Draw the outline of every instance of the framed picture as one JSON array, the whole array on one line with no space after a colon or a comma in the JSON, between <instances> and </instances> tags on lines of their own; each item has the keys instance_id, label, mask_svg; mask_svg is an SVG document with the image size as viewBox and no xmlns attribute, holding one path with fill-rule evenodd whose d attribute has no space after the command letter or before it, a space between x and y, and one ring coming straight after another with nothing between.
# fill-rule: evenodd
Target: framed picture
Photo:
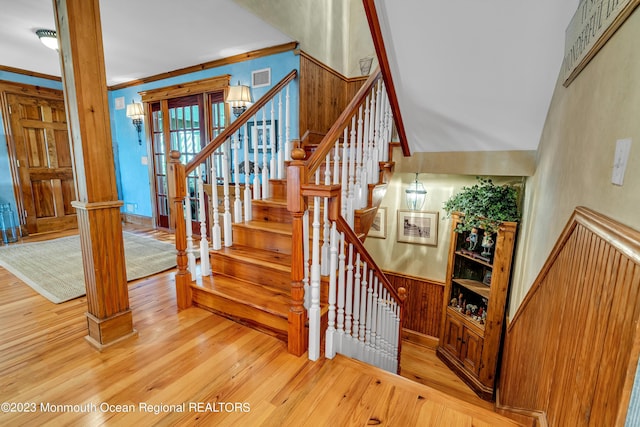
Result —
<instances>
[{"instance_id":1,"label":"framed picture","mask_svg":"<svg viewBox=\"0 0 640 427\"><path fill-rule=\"evenodd\" d=\"M256 143L258 152L261 153L265 150L265 141L266 143L266 148L267 152L271 152L271 138L273 133L275 140L276 145L277 143L278 120L274 120L273 126L271 120L267 120L265 121L249 121L247 125L249 137L249 152L253 153L255 149L254 144L254 140ZM277 145L273 148L277 149ZM264 133L266 133L266 139L264 134Z\"/></svg>"},{"instance_id":2,"label":"framed picture","mask_svg":"<svg viewBox=\"0 0 640 427\"><path fill-rule=\"evenodd\" d=\"M438 212L413 211L407 210L398 210L397 237L397 241L400 242L437 246L438 224Z\"/></svg>"},{"instance_id":3,"label":"framed picture","mask_svg":"<svg viewBox=\"0 0 640 427\"><path fill-rule=\"evenodd\" d=\"M367 237L386 238L387 230L387 221L386 208L378 208L372 224L369 230Z\"/></svg>"}]
</instances>

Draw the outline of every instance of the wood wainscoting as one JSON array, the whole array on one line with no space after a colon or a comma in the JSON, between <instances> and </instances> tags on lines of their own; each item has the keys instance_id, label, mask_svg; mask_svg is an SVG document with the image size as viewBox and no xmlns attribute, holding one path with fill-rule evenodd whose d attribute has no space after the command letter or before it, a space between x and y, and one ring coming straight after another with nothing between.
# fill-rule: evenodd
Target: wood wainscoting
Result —
<instances>
[{"instance_id":1,"label":"wood wainscoting","mask_svg":"<svg viewBox=\"0 0 640 427\"><path fill-rule=\"evenodd\" d=\"M427 347L433 348L437 347L440 334L440 328L444 283L396 272L384 271L386 275L394 288L404 287L407 291L407 298L405 304L405 315L403 325L403 337L408 340Z\"/></svg>"},{"instance_id":2,"label":"wood wainscoting","mask_svg":"<svg viewBox=\"0 0 640 427\"><path fill-rule=\"evenodd\" d=\"M300 66L299 83L300 101L299 122L300 136L308 130L324 134L328 131L367 79L369 77L347 78L304 52L300 50Z\"/></svg>"},{"instance_id":3,"label":"wood wainscoting","mask_svg":"<svg viewBox=\"0 0 640 427\"><path fill-rule=\"evenodd\" d=\"M497 401L498 408L527 410L533 414L543 412L549 426L620 426L624 425L640 351L640 336L638 328L640 313L640 233L585 208L578 207L575 211L533 285L507 329L503 353Z\"/></svg>"}]
</instances>

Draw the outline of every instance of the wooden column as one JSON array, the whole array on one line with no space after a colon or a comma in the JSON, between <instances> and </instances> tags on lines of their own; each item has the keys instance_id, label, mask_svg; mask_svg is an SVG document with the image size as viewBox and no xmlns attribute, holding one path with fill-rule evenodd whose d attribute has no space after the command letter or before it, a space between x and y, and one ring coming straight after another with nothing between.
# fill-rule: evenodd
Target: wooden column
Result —
<instances>
[{"instance_id":1,"label":"wooden column","mask_svg":"<svg viewBox=\"0 0 640 427\"><path fill-rule=\"evenodd\" d=\"M287 207L292 215L292 244L291 267L291 304L288 316L288 352L297 356L304 354L308 347L308 339L306 327L306 311L304 307L304 258L303 241L304 237L303 228L305 205L301 192L301 186L306 183L305 165L304 161L305 153L302 148L293 148L292 153L292 162L287 168Z\"/></svg>"},{"instance_id":2,"label":"wooden column","mask_svg":"<svg viewBox=\"0 0 640 427\"><path fill-rule=\"evenodd\" d=\"M77 199L73 204L77 211L83 261L88 310L86 314L88 326L87 341L101 350L105 347L135 334L129 302L120 213L122 202L117 200L116 180L111 141L110 125L99 7L99 0L54 0L54 9L59 40L61 45L61 64L68 124L73 146Z\"/></svg>"},{"instance_id":3,"label":"wooden column","mask_svg":"<svg viewBox=\"0 0 640 427\"><path fill-rule=\"evenodd\" d=\"M172 211L172 222L170 225L174 230L176 248L177 266L177 272L175 277L176 287L176 296L178 308L182 309L192 306L191 274L188 270L188 262L186 250L187 245L186 240L186 224L184 215L183 202L186 196L186 177L185 166L180 163L180 155L179 151L171 150L168 171L167 175L170 204Z\"/></svg>"}]
</instances>

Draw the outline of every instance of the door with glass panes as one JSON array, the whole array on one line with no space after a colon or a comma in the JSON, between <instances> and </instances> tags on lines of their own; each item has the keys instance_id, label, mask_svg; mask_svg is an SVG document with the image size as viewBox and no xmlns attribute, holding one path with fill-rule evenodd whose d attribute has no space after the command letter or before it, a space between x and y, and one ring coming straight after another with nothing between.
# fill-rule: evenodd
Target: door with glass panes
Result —
<instances>
[{"instance_id":1,"label":"door with glass panes","mask_svg":"<svg viewBox=\"0 0 640 427\"><path fill-rule=\"evenodd\" d=\"M223 97L223 91L213 93L192 95L160 101L151 104L151 122L156 219L156 226L166 228L171 228L171 213L169 200L167 171L170 151L177 150L180 154L180 162L186 164L204 147L209 140L209 135L215 136L224 129L225 119ZM208 167L202 167L191 172L187 177L187 187L188 205L191 209L192 227L193 234L200 235L200 224L198 220L197 183L198 174L202 175L205 183L209 181L209 174ZM208 115L209 121L204 120ZM204 125L208 122L209 126Z\"/></svg>"}]
</instances>

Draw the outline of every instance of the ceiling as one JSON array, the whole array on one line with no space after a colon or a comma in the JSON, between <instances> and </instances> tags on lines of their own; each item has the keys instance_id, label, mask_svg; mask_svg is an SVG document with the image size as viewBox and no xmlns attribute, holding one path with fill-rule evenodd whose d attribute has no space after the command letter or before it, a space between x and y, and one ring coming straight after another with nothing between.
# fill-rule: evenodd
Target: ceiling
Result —
<instances>
[{"instance_id":1,"label":"ceiling","mask_svg":"<svg viewBox=\"0 0 640 427\"><path fill-rule=\"evenodd\" d=\"M536 150L563 58L564 31L577 7L579 0L484 0L435 1L431 0L375 0L377 10L408 139L412 152ZM299 39L292 29L295 25L278 30L231 0L100 0L107 79L108 86ZM43 47L33 32L39 28L55 29L52 0L0 0L1 19L0 34L0 65L60 76L58 53ZM344 0L325 0L327 10L345 10L330 5ZM292 0L290 4L299 7L304 3L318 0ZM238 22L242 23L242 31L234 30ZM287 13L278 8L274 13Z\"/></svg>"}]
</instances>

